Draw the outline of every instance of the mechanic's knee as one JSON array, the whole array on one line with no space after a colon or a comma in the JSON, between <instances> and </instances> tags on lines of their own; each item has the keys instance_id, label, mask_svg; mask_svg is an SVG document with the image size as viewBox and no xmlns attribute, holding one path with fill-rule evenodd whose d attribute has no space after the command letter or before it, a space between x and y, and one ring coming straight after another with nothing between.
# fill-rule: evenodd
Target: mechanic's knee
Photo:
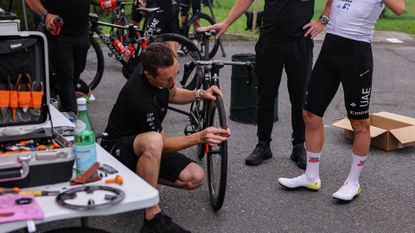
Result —
<instances>
[{"instance_id":1,"label":"mechanic's knee","mask_svg":"<svg viewBox=\"0 0 415 233\"><path fill-rule=\"evenodd\" d=\"M306 110L303 110L303 119L305 124L309 127L317 127L321 124L322 120L322 117L319 116Z\"/></svg>"},{"instance_id":2,"label":"mechanic's knee","mask_svg":"<svg viewBox=\"0 0 415 233\"><path fill-rule=\"evenodd\" d=\"M204 178L204 172L202 168L196 164L195 163L191 163L180 173L179 178L185 185L185 187L183 188L190 190L195 189L199 187L203 184Z\"/></svg>"},{"instance_id":3,"label":"mechanic's knee","mask_svg":"<svg viewBox=\"0 0 415 233\"><path fill-rule=\"evenodd\" d=\"M137 156L146 156L155 157L159 159L160 160L164 144L163 142L163 138L161 134L156 132L147 132L137 136L134 141L134 151Z\"/></svg>"},{"instance_id":4,"label":"mechanic's knee","mask_svg":"<svg viewBox=\"0 0 415 233\"><path fill-rule=\"evenodd\" d=\"M364 119L362 120L350 120L351 124L353 130L355 135L361 135L370 134L370 123L369 119Z\"/></svg>"}]
</instances>

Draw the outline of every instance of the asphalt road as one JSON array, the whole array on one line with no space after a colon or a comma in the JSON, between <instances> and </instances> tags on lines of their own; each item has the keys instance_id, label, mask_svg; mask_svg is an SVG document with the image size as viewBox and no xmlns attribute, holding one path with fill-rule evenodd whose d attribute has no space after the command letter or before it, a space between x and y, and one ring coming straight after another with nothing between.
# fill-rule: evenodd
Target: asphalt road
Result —
<instances>
[{"instance_id":1,"label":"asphalt road","mask_svg":"<svg viewBox=\"0 0 415 233\"><path fill-rule=\"evenodd\" d=\"M334 201L331 196L342 184L348 173L351 160L351 143L343 138L343 131L330 125L346 115L341 87L327 110L325 118L325 131L326 141L321 160L320 173L322 188L319 192L299 191L288 191L277 185L277 177L293 177L302 173L288 157L291 151L290 134L291 136L290 107L285 74L279 90L279 121L274 124L272 147L274 157L260 166L250 168L244 164L244 159L253 149L256 143L256 126L237 123L228 120L232 133L229 143L229 160L227 193L223 208L216 214L210 209L206 184L197 190L187 191L160 186L161 208L178 223L193 232L206 233L216 232L227 233L304 232L415 232L415 186L413 177L415 177L415 147L388 152L372 148L361 179L362 193L354 202L347 204L340 204ZM370 112L385 111L415 117L415 83L414 79L415 55L415 45L408 43L396 44L374 43L373 48L375 67ZM108 116L120 90L125 81L120 72L121 68L113 58L106 57L106 65L103 81L94 92L97 100L88 108L97 132L102 131L106 124ZM142 225L143 211L134 211L113 216L91 218L91 226L116 233L137 232ZM183 134L186 117L169 111L163 125L168 135ZM226 41L224 45L228 56L224 59L230 59L233 54L244 52L253 52L254 42ZM228 115L231 78L231 68L223 68L221 84L226 97L225 102ZM42 225L37 227L42 231L70 225L79 224L79 220L66 220ZM315 43L315 59L321 47L321 40ZM191 149L186 152L193 159L195 150ZM205 160L199 162L205 167Z\"/></svg>"}]
</instances>

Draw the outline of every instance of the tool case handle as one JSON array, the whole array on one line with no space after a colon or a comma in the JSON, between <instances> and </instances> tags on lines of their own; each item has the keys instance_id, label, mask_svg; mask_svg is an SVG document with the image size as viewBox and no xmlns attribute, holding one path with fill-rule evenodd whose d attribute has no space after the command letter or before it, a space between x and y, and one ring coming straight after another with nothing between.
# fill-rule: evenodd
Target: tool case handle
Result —
<instances>
[{"instance_id":1,"label":"tool case handle","mask_svg":"<svg viewBox=\"0 0 415 233\"><path fill-rule=\"evenodd\" d=\"M28 176L28 175L30 171L29 161L32 159L32 155L26 155L24 156L20 156L18 157L18 161L21 165L21 167L14 168L5 170L4 171L0 171L0 182L10 181L23 179Z\"/></svg>"}]
</instances>

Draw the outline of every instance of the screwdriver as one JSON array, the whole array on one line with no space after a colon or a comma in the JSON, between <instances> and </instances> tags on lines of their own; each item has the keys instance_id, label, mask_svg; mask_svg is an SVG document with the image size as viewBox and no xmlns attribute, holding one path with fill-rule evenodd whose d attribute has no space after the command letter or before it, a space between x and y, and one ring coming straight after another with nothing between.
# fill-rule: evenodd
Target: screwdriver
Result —
<instances>
[{"instance_id":1,"label":"screwdriver","mask_svg":"<svg viewBox=\"0 0 415 233\"><path fill-rule=\"evenodd\" d=\"M1 188L0 186L0 194L10 193L14 193L24 195L42 196L54 196L59 195L60 192L58 191L35 191L29 190L21 191L20 188L16 187L12 188Z\"/></svg>"}]
</instances>

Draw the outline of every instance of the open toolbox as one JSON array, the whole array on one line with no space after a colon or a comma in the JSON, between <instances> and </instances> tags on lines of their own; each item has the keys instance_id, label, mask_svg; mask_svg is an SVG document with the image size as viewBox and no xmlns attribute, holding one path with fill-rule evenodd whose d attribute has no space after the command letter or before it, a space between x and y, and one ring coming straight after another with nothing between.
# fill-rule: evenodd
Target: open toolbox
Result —
<instances>
[{"instance_id":1,"label":"open toolbox","mask_svg":"<svg viewBox=\"0 0 415 233\"><path fill-rule=\"evenodd\" d=\"M72 144L54 130L49 109L49 83L47 41L45 36L39 32L26 32L6 34L0 34L0 186L12 187L27 187L68 181L72 178L74 158Z\"/></svg>"}]
</instances>

